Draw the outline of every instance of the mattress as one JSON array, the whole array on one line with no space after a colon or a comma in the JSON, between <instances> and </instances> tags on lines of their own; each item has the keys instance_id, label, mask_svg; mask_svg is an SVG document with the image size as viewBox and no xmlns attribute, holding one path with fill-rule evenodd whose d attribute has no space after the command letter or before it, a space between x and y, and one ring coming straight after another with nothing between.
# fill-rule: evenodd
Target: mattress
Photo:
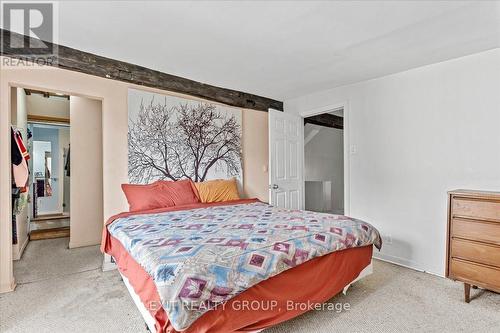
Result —
<instances>
[{"instance_id":1,"label":"mattress","mask_svg":"<svg viewBox=\"0 0 500 333\"><path fill-rule=\"evenodd\" d=\"M152 326L151 317L157 332L242 332L257 331L297 316L311 309L301 303L313 304L325 302L369 270L374 245L381 247L380 237L375 228L365 222L346 217L302 211L290 211L276 208L254 201L244 201L209 205L204 204L163 210L121 214L111 219L103 234L102 250L114 257L119 269L134 293L150 316L148 326ZM249 303L256 304L257 308L241 308Z\"/></svg>"}]
</instances>

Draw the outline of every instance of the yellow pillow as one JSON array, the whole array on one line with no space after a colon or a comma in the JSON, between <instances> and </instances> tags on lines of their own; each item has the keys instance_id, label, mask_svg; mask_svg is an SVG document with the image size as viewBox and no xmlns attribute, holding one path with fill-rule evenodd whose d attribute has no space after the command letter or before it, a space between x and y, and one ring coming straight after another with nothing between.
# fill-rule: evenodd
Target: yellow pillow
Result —
<instances>
[{"instance_id":1,"label":"yellow pillow","mask_svg":"<svg viewBox=\"0 0 500 333\"><path fill-rule=\"evenodd\" d=\"M196 182L195 185L199 195L200 201L203 203L220 202L227 201L236 200L240 199L237 186L236 180L237 179L233 178L229 180L220 179L201 182Z\"/></svg>"}]
</instances>

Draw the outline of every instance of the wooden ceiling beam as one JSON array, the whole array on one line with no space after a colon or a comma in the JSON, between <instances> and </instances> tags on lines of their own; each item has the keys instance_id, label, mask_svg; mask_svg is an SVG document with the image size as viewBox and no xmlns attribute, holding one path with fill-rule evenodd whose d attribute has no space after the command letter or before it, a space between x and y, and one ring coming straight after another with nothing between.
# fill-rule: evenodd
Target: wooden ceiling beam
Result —
<instances>
[{"instance_id":1,"label":"wooden ceiling beam","mask_svg":"<svg viewBox=\"0 0 500 333\"><path fill-rule=\"evenodd\" d=\"M328 127L331 128L342 129L344 128L343 123L343 117L338 116L326 113L327 114L322 114L304 118L304 125L308 123L311 124Z\"/></svg>"},{"instance_id":2,"label":"wooden ceiling beam","mask_svg":"<svg viewBox=\"0 0 500 333\"><path fill-rule=\"evenodd\" d=\"M206 84L161 72L137 65L96 55L61 45L43 42L53 47L53 54L46 52L45 56L50 59L46 64L51 66L96 76L130 83L193 96L236 107L265 111L272 108L283 112L283 102L247 93ZM4 29L0 29L2 40L1 55L26 61L35 61L43 55L29 53L30 48L24 49L25 56L10 51L8 46L12 44L11 40L17 41L18 45L30 43L36 44L39 40Z\"/></svg>"}]
</instances>

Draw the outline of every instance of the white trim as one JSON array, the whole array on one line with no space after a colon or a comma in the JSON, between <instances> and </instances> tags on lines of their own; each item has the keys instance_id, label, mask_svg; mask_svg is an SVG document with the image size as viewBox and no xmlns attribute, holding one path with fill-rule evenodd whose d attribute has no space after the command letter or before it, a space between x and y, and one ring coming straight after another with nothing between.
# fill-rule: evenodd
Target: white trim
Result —
<instances>
[{"instance_id":1,"label":"white trim","mask_svg":"<svg viewBox=\"0 0 500 333\"><path fill-rule=\"evenodd\" d=\"M14 250L13 253L13 260L16 261L21 259L23 254L26 247L29 242L29 236L27 236L23 244L20 246L19 251L18 253L14 253Z\"/></svg>"},{"instance_id":2,"label":"white trim","mask_svg":"<svg viewBox=\"0 0 500 333\"><path fill-rule=\"evenodd\" d=\"M414 261L392 255L384 254L378 252L373 254L372 258L378 260L392 264L409 269L420 272L436 276L437 277L444 278L446 277L442 274L424 270L419 264Z\"/></svg>"},{"instance_id":3,"label":"white trim","mask_svg":"<svg viewBox=\"0 0 500 333\"><path fill-rule=\"evenodd\" d=\"M310 133L304 139L304 146L306 146L320 131L319 129L315 128L310 131Z\"/></svg>"},{"instance_id":4,"label":"white trim","mask_svg":"<svg viewBox=\"0 0 500 333\"><path fill-rule=\"evenodd\" d=\"M271 125L272 127L270 112L271 114L271 110L275 110L276 109L269 108L267 117L268 121L268 169L267 167L268 175L268 204L272 205L273 203L273 198L272 187L273 181L272 177L273 169L275 163L274 161L274 157L272 153L272 145L270 135Z\"/></svg>"},{"instance_id":5,"label":"white trim","mask_svg":"<svg viewBox=\"0 0 500 333\"><path fill-rule=\"evenodd\" d=\"M77 241L75 245L75 241L71 241L72 237L70 235L70 237L69 246L68 244L69 249L78 248L82 247L95 246L101 244L101 240L89 240L84 242L78 243ZM71 230L71 227L70 228Z\"/></svg>"},{"instance_id":6,"label":"white trim","mask_svg":"<svg viewBox=\"0 0 500 333\"><path fill-rule=\"evenodd\" d=\"M302 166L301 175L300 173L301 183L300 181L301 189L301 197L302 201L301 204L300 209L305 210L305 179L304 175L305 169L305 161L304 146L305 148L304 141L304 131L303 118L299 126L300 130L300 134L299 143L301 148L300 151L300 157Z\"/></svg>"},{"instance_id":7,"label":"white trim","mask_svg":"<svg viewBox=\"0 0 500 333\"><path fill-rule=\"evenodd\" d=\"M344 215L350 215L351 210L350 189L350 122L349 101L347 100L342 102L321 107L305 111L298 113L303 118L330 112L339 109L343 109L344 126L343 130L344 144ZM303 178L303 188L305 188L305 177L301 177ZM305 165L304 166L303 170L305 170ZM305 164L305 159L304 159L303 158Z\"/></svg>"},{"instance_id":8,"label":"white trim","mask_svg":"<svg viewBox=\"0 0 500 333\"><path fill-rule=\"evenodd\" d=\"M421 272L426 272L422 269L417 267L420 266L415 262L414 261L399 257L386 254L383 254L378 252L373 254L373 258L382 261L406 268Z\"/></svg>"}]
</instances>

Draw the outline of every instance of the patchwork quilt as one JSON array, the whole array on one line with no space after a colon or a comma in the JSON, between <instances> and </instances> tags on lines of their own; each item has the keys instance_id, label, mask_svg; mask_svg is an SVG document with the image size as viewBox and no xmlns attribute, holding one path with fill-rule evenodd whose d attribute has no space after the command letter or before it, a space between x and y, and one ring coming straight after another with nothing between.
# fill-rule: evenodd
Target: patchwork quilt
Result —
<instances>
[{"instance_id":1,"label":"patchwork quilt","mask_svg":"<svg viewBox=\"0 0 500 333\"><path fill-rule=\"evenodd\" d=\"M336 251L373 244L380 249L382 241L377 230L368 223L345 216L277 208L261 202L209 207L152 214L139 214L117 219L107 226L110 234L120 241L130 255L152 276L164 308L173 327L179 331L186 329L204 313L262 281L314 258Z\"/></svg>"}]
</instances>

